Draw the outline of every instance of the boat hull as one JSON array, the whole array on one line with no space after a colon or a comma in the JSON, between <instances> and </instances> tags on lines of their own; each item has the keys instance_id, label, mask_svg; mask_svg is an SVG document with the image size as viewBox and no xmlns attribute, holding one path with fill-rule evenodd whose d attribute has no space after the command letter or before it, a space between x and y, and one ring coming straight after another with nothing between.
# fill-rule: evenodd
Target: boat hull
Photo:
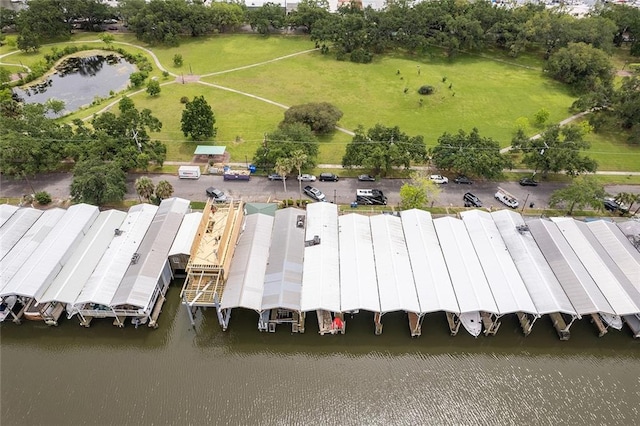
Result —
<instances>
[{"instance_id":1,"label":"boat hull","mask_svg":"<svg viewBox=\"0 0 640 426\"><path fill-rule=\"evenodd\" d=\"M481 333L482 329L482 324L479 310L475 312L463 313L459 315L460 320L465 329L473 336L476 337Z\"/></svg>"}]
</instances>

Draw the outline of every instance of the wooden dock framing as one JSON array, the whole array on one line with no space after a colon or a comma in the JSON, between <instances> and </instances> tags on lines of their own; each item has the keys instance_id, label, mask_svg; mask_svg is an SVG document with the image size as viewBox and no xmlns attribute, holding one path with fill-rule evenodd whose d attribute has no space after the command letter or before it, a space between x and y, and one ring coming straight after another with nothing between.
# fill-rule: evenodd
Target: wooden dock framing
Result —
<instances>
[{"instance_id":1,"label":"wooden dock framing","mask_svg":"<svg viewBox=\"0 0 640 426\"><path fill-rule=\"evenodd\" d=\"M231 261L244 222L244 202L236 201L226 204L216 204L210 198L205 206L201 222L199 226L190 251L190 258L186 270L186 278L180 296L187 309L191 323L195 323L193 315L198 307L215 307L220 323L224 323L223 314L219 307Z\"/></svg>"}]
</instances>

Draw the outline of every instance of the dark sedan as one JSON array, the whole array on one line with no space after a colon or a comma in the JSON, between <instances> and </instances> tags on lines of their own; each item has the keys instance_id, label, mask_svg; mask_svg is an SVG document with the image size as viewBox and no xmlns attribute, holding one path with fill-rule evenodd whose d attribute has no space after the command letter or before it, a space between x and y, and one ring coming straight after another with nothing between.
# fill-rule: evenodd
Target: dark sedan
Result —
<instances>
[{"instance_id":1,"label":"dark sedan","mask_svg":"<svg viewBox=\"0 0 640 426\"><path fill-rule=\"evenodd\" d=\"M532 178L525 178L527 177L520 179L519 184L522 186L538 186L538 182L536 181Z\"/></svg>"},{"instance_id":2,"label":"dark sedan","mask_svg":"<svg viewBox=\"0 0 640 426\"><path fill-rule=\"evenodd\" d=\"M464 176L459 176L455 178L454 181L457 184L469 184L469 185L473 183L468 177Z\"/></svg>"},{"instance_id":3,"label":"dark sedan","mask_svg":"<svg viewBox=\"0 0 640 426\"><path fill-rule=\"evenodd\" d=\"M375 177L367 174L362 174L364 175L359 175L358 178L359 181L367 181L372 182L376 180Z\"/></svg>"}]
</instances>

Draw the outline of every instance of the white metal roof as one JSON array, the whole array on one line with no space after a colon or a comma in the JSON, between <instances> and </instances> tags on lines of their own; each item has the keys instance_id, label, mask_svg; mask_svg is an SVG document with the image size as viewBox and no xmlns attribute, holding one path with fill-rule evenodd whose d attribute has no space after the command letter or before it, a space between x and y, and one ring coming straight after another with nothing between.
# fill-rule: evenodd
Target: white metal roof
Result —
<instances>
[{"instance_id":1,"label":"white metal roof","mask_svg":"<svg viewBox=\"0 0 640 426\"><path fill-rule=\"evenodd\" d=\"M69 260L65 265L49 287L38 301L43 302L55 301L70 304L75 301L89 277L107 249L115 234L114 229L118 229L127 215L123 212L115 210L109 210L101 212L87 233L75 248Z\"/></svg>"},{"instance_id":2,"label":"white metal roof","mask_svg":"<svg viewBox=\"0 0 640 426\"><path fill-rule=\"evenodd\" d=\"M405 311L416 313L422 312L419 302L408 252L400 218L395 216L382 214L370 217L370 221L378 281L378 286L380 298L381 312Z\"/></svg>"},{"instance_id":3,"label":"white metal roof","mask_svg":"<svg viewBox=\"0 0 640 426\"><path fill-rule=\"evenodd\" d=\"M202 218L203 212L193 212L185 215L180 226L180 228L169 251L169 256L177 255L181 254L190 255L191 250L196 234L197 230Z\"/></svg>"},{"instance_id":4,"label":"white metal roof","mask_svg":"<svg viewBox=\"0 0 640 426\"><path fill-rule=\"evenodd\" d=\"M31 255L3 289L3 294L14 294L38 300L46 290L69 259L73 250L86 233L99 214L99 207L86 204L79 204L69 207L58 223Z\"/></svg>"},{"instance_id":5,"label":"white metal roof","mask_svg":"<svg viewBox=\"0 0 640 426\"><path fill-rule=\"evenodd\" d=\"M499 311L475 251L464 224L461 220L449 217L442 217L433 221L460 308L460 313L483 311L499 315Z\"/></svg>"},{"instance_id":6,"label":"white metal roof","mask_svg":"<svg viewBox=\"0 0 640 426\"><path fill-rule=\"evenodd\" d=\"M263 310L281 308L300 311L300 304L302 281L304 249L304 223L298 226L298 218L305 219L306 211L295 208L286 208L275 212L272 239L264 282L262 305Z\"/></svg>"},{"instance_id":7,"label":"white metal roof","mask_svg":"<svg viewBox=\"0 0 640 426\"><path fill-rule=\"evenodd\" d=\"M618 226L612 223L601 220L586 223L589 229L616 264L628 278L638 291L640 291L640 253L630 242Z\"/></svg>"},{"instance_id":8,"label":"white metal roof","mask_svg":"<svg viewBox=\"0 0 640 426\"><path fill-rule=\"evenodd\" d=\"M5 222L9 220L14 213L19 209L17 206L15 206L8 204L0 204L0 227L3 226Z\"/></svg>"},{"instance_id":9,"label":"white metal roof","mask_svg":"<svg viewBox=\"0 0 640 426\"><path fill-rule=\"evenodd\" d=\"M320 240L319 244L306 246L304 250L303 275L300 305L302 311L325 310L333 312L340 312L340 278L339 255L338 226L338 210L337 205L326 202L319 202L307 205L305 241L310 241L318 236Z\"/></svg>"},{"instance_id":10,"label":"white metal roof","mask_svg":"<svg viewBox=\"0 0 640 426\"><path fill-rule=\"evenodd\" d=\"M624 315L640 313L640 309L623 288L621 284L592 245L587 235L591 237L593 243L598 244L597 242L584 223L580 223L571 218L561 217L552 219L591 276L594 281L611 306L618 315ZM583 230L588 234L583 234Z\"/></svg>"},{"instance_id":11,"label":"white metal roof","mask_svg":"<svg viewBox=\"0 0 640 426\"><path fill-rule=\"evenodd\" d=\"M454 290L430 213L422 210L413 209L401 212L402 226L410 258L417 293L422 313L442 311L461 313Z\"/></svg>"},{"instance_id":12,"label":"white metal roof","mask_svg":"<svg viewBox=\"0 0 640 426\"><path fill-rule=\"evenodd\" d=\"M130 208L126 217L119 229L119 235L115 236L111 243L86 283L75 302L76 305L91 303L105 306L109 305L125 273L131 262L132 257L138 248L152 221L158 207L148 204L139 204Z\"/></svg>"},{"instance_id":13,"label":"white metal roof","mask_svg":"<svg viewBox=\"0 0 640 426\"><path fill-rule=\"evenodd\" d=\"M461 211L461 216L474 247L497 306L501 314L522 312L539 315L523 281L489 212L478 210Z\"/></svg>"},{"instance_id":14,"label":"white metal roof","mask_svg":"<svg viewBox=\"0 0 640 426\"><path fill-rule=\"evenodd\" d=\"M559 312L576 315L575 310L532 236L520 214L511 210L503 209L491 213L492 217L520 274L539 313L544 314Z\"/></svg>"},{"instance_id":15,"label":"white metal roof","mask_svg":"<svg viewBox=\"0 0 640 426\"><path fill-rule=\"evenodd\" d=\"M339 217L340 273L341 308L344 313L361 309L373 312L380 312L380 302L377 281L376 269L369 217L357 214L347 214Z\"/></svg>"},{"instance_id":16,"label":"white metal roof","mask_svg":"<svg viewBox=\"0 0 640 426\"><path fill-rule=\"evenodd\" d=\"M0 261L0 287L1 285L0 296L6 287L10 280L42 242L55 226L58 221L65 215L66 211L59 208L55 208L50 210L45 211L14 246L10 252Z\"/></svg>"},{"instance_id":17,"label":"white metal roof","mask_svg":"<svg viewBox=\"0 0 640 426\"><path fill-rule=\"evenodd\" d=\"M631 242L635 242L637 244L634 246L639 252L640 250L640 233L640 219L633 219L620 222L616 224L623 233Z\"/></svg>"},{"instance_id":18,"label":"white metal roof","mask_svg":"<svg viewBox=\"0 0 640 426\"><path fill-rule=\"evenodd\" d=\"M3 259L34 223L39 219L42 214L41 210L30 208L21 208L14 213L0 228L0 259Z\"/></svg>"},{"instance_id":19,"label":"white metal roof","mask_svg":"<svg viewBox=\"0 0 640 426\"><path fill-rule=\"evenodd\" d=\"M256 213L245 217L245 228L236 247L220 305L224 309L239 307L261 311L262 305L264 282L273 228L274 216Z\"/></svg>"},{"instance_id":20,"label":"white metal roof","mask_svg":"<svg viewBox=\"0 0 640 426\"><path fill-rule=\"evenodd\" d=\"M539 247L575 309L581 315L600 313L616 314L575 253L555 224L549 220L533 219L525 222Z\"/></svg>"},{"instance_id":21,"label":"white metal roof","mask_svg":"<svg viewBox=\"0 0 640 426\"><path fill-rule=\"evenodd\" d=\"M143 309L152 308L151 303L168 260L168 254L184 216L189 211L190 201L185 199L174 197L162 201L137 251L139 255L138 261L129 266L110 304L111 306L126 305L136 306Z\"/></svg>"}]
</instances>

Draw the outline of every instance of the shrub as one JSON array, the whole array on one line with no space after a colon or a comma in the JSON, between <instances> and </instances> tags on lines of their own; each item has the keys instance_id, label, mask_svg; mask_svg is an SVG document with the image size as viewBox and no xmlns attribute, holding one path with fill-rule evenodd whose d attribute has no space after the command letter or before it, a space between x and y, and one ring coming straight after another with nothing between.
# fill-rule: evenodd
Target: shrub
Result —
<instances>
[{"instance_id":1,"label":"shrub","mask_svg":"<svg viewBox=\"0 0 640 426\"><path fill-rule=\"evenodd\" d=\"M422 95L429 95L434 93L435 89L433 86L428 85L424 85L419 88L418 93Z\"/></svg>"},{"instance_id":2,"label":"shrub","mask_svg":"<svg viewBox=\"0 0 640 426\"><path fill-rule=\"evenodd\" d=\"M169 76L170 75L168 71L164 70L162 73L163 78L167 79Z\"/></svg>"},{"instance_id":3,"label":"shrub","mask_svg":"<svg viewBox=\"0 0 640 426\"><path fill-rule=\"evenodd\" d=\"M143 83L146 78L146 75L142 72L132 72L130 76L130 80L133 87L140 87Z\"/></svg>"},{"instance_id":4,"label":"shrub","mask_svg":"<svg viewBox=\"0 0 640 426\"><path fill-rule=\"evenodd\" d=\"M41 205L46 205L50 203L51 203L52 199L50 195L50 194L45 191L40 191L35 194L35 200Z\"/></svg>"},{"instance_id":5,"label":"shrub","mask_svg":"<svg viewBox=\"0 0 640 426\"><path fill-rule=\"evenodd\" d=\"M173 62L175 67L181 67L183 64L183 58L181 54L175 54L173 58Z\"/></svg>"},{"instance_id":6,"label":"shrub","mask_svg":"<svg viewBox=\"0 0 640 426\"><path fill-rule=\"evenodd\" d=\"M185 104L189 102L189 98L186 96L182 96L180 99L180 103Z\"/></svg>"},{"instance_id":7,"label":"shrub","mask_svg":"<svg viewBox=\"0 0 640 426\"><path fill-rule=\"evenodd\" d=\"M369 63L372 61L373 57L372 53L366 50L359 48L351 52L350 56L350 60L351 62L360 63Z\"/></svg>"}]
</instances>

